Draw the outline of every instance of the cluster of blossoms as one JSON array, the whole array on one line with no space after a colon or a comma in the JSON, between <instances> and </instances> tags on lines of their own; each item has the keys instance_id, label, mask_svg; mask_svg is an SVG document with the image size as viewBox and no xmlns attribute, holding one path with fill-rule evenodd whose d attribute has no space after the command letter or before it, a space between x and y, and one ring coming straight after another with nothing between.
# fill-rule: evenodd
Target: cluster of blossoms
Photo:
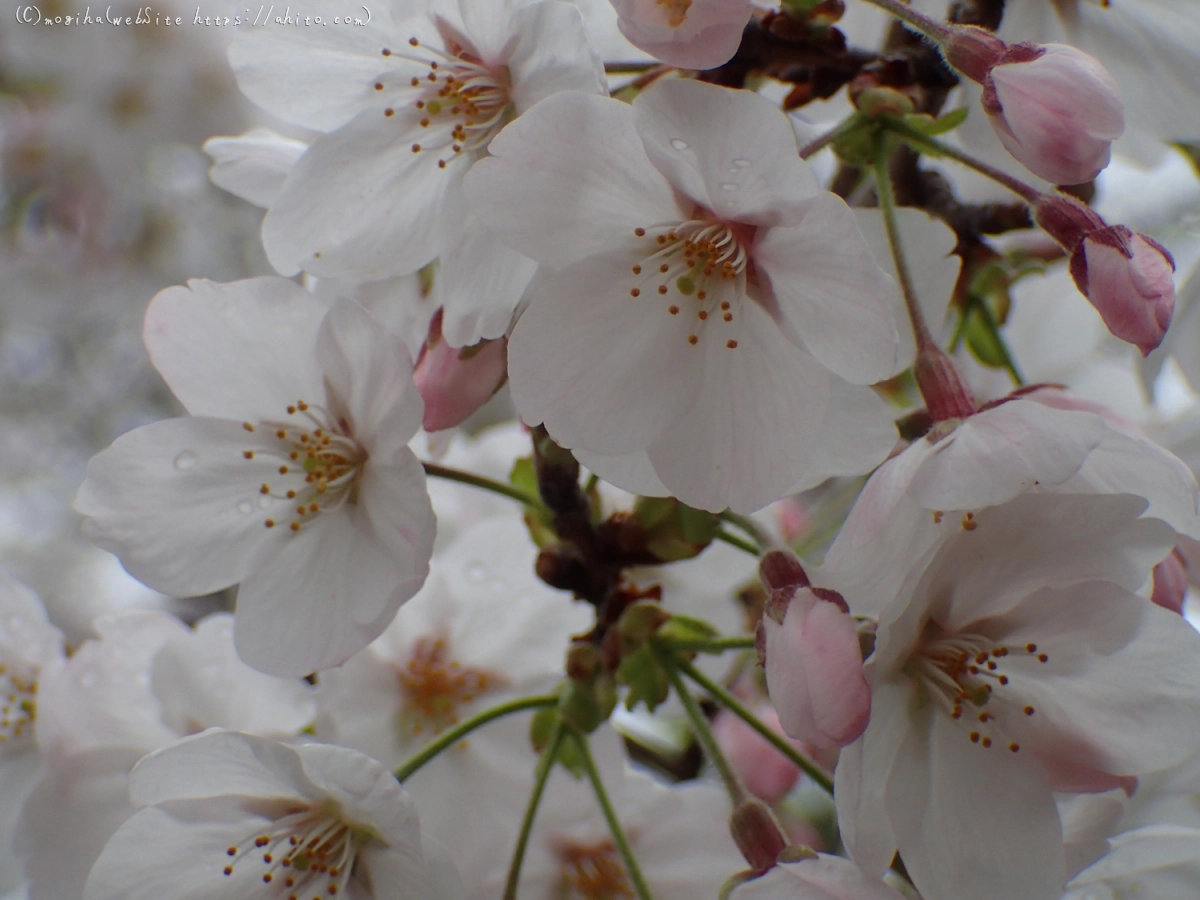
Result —
<instances>
[{"instance_id":1,"label":"cluster of blossoms","mask_svg":"<svg viewBox=\"0 0 1200 900\"><path fill-rule=\"evenodd\" d=\"M311 28L261 26L234 33L228 56L242 92L282 126L208 141L214 183L265 211L261 241L276 274L228 283L196 280L157 293L144 313L143 345L183 413L130 430L92 459L74 501L86 535L147 586L171 597L227 596L231 608L191 622L161 610L105 615L72 647L28 588L0 574L0 890L28 900L385 900L517 900L843 900L1176 897L1200 865L1200 637L1183 614L1200 559L1199 412L1169 424L1080 389L1097 356L1149 383L1200 390L1200 274L1175 293L1175 257L1200 255L1179 233L1141 234L1085 203L1134 110L1124 82L1078 45L1097 12L1054 4L1071 26L1063 44L1007 32L1022 3L956 2L950 25L926 3L785 0L777 10L733 0L394 0L361 23ZM1062 378L1023 382L1052 327L1018 329L1033 258L1063 274L1087 300L1056 292L1044 304L1099 318L1111 334ZM962 200L949 163L990 179L1018 202ZM1130 43L1161 18L1120 8L1102 21ZM823 129L802 117L833 96L841 121ZM853 45L875 25L887 29L878 51ZM1170 47L1200 29L1193 12ZM975 151L982 118L995 146ZM329 12L304 0L290 14ZM1145 132L1178 143L1200 135Z\"/></svg>"}]
</instances>

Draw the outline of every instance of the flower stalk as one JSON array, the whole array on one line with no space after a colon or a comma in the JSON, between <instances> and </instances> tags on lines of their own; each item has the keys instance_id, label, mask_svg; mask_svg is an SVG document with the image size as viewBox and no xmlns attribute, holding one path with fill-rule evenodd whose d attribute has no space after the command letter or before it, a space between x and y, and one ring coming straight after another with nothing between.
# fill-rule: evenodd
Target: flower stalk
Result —
<instances>
[{"instance_id":1,"label":"flower stalk","mask_svg":"<svg viewBox=\"0 0 1200 900\"><path fill-rule=\"evenodd\" d=\"M507 876L503 900L517 900L521 868L538 808L550 775L557 761L558 755L567 733L565 725L560 720L556 725L537 765L533 788L522 821Z\"/></svg>"},{"instance_id":2,"label":"flower stalk","mask_svg":"<svg viewBox=\"0 0 1200 900\"><path fill-rule=\"evenodd\" d=\"M541 509L541 504L539 500L510 485L481 476L429 462L423 462L423 466L427 476L456 482L488 491L508 497L535 509Z\"/></svg>"}]
</instances>

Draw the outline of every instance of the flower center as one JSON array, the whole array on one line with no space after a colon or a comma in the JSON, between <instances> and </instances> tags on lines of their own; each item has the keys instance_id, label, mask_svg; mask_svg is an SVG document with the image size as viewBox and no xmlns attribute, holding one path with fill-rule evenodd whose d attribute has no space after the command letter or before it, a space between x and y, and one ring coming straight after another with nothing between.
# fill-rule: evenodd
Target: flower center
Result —
<instances>
[{"instance_id":1,"label":"flower center","mask_svg":"<svg viewBox=\"0 0 1200 900\"><path fill-rule=\"evenodd\" d=\"M32 725L36 717L36 703L37 681L33 673L19 671L12 665L0 662L0 748L8 749L24 747L32 741L33 733Z\"/></svg>"},{"instance_id":2,"label":"flower center","mask_svg":"<svg viewBox=\"0 0 1200 900\"><path fill-rule=\"evenodd\" d=\"M426 731L436 734L459 722L458 712L465 705L502 683L501 677L485 671L464 667L450 658L445 642L441 639L423 638L417 641L405 667L397 673L404 696L404 707L401 717L401 726L406 733L414 737Z\"/></svg>"},{"instance_id":3,"label":"flower center","mask_svg":"<svg viewBox=\"0 0 1200 900\"><path fill-rule=\"evenodd\" d=\"M710 325L717 327L733 323L736 311L746 293L747 281L752 279L751 261L747 246L751 234L745 227L714 220L693 219L679 224L634 229L639 245L632 268L633 285L628 292L632 298L662 299L669 315L683 315L693 323L686 340L693 346L699 343L701 333ZM727 338L726 348L737 348L736 339Z\"/></svg>"},{"instance_id":4,"label":"flower center","mask_svg":"<svg viewBox=\"0 0 1200 900\"><path fill-rule=\"evenodd\" d=\"M994 703L1007 703L1018 707L1025 716L1032 716L1036 712L1033 706L1019 704L1008 689L1012 680L1004 670L1007 658L1017 656L1033 658L1044 665L1050 657L1034 643L1012 648L998 644L976 633L950 636L939 636L925 642L906 664L905 671L919 682L952 719L964 725L969 741L989 749L994 742L989 723L996 720ZM1015 754L1020 748L1017 743L1009 742L1006 747Z\"/></svg>"},{"instance_id":5,"label":"flower center","mask_svg":"<svg viewBox=\"0 0 1200 900\"><path fill-rule=\"evenodd\" d=\"M591 844L585 844L565 841L557 842L554 848L562 867L563 900L633 900L635 895L624 867L612 842L605 840Z\"/></svg>"},{"instance_id":6,"label":"flower center","mask_svg":"<svg viewBox=\"0 0 1200 900\"><path fill-rule=\"evenodd\" d=\"M223 872L226 877L245 876L272 886L276 896L290 900L301 900L302 893L317 900L325 900L346 892L358 853L372 836L342 821L336 809L324 805L307 807L292 811L274 822L269 829L251 835L227 849Z\"/></svg>"},{"instance_id":7,"label":"flower center","mask_svg":"<svg viewBox=\"0 0 1200 900\"><path fill-rule=\"evenodd\" d=\"M344 503L357 503L358 477L367 454L347 432L351 429L344 420L334 422L331 414L323 408L301 401L287 407L287 420L261 422L261 426L273 432L276 445L266 450L244 450L243 457L249 461L265 455L278 460L278 477L260 487L261 496L287 501L291 509L289 527L295 533L314 520L320 512L338 508ZM267 528L275 528L279 520L270 517L263 522ZM255 432L258 426L246 421L243 426L246 431Z\"/></svg>"},{"instance_id":8,"label":"flower center","mask_svg":"<svg viewBox=\"0 0 1200 900\"><path fill-rule=\"evenodd\" d=\"M678 27L683 24L687 17L687 14L692 4L692 0L656 0L656 4L663 9L666 15L668 25L673 28Z\"/></svg>"},{"instance_id":9,"label":"flower center","mask_svg":"<svg viewBox=\"0 0 1200 900\"><path fill-rule=\"evenodd\" d=\"M455 52L447 52L422 44L414 37L409 40L409 49L401 53L384 48L383 56L421 66L425 74L411 76L410 87L416 92L408 102L419 116L420 140L412 144L413 153L433 153L438 156L438 168L445 168L454 158L483 149L503 126L511 109L510 87L507 71L488 68L476 57L460 48ZM392 118L397 110L391 107L384 110L385 117ZM376 82L375 90L384 90L383 82Z\"/></svg>"}]
</instances>

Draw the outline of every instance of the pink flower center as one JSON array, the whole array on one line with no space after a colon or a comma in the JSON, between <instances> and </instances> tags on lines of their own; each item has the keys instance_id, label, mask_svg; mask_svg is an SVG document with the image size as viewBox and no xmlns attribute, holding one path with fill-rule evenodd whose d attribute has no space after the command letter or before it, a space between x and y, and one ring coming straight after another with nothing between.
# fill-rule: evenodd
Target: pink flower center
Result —
<instances>
[{"instance_id":1,"label":"pink flower center","mask_svg":"<svg viewBox=\"0 0 1200 900\"><path fill-rule=\"evenodd\" d=\"M436 734L457 723L459 710L486 692L500 685L504 679L491 673L463 666L451 659L444 640L423 638L417 641L405 667L397 673L404 699L403 726L413 737L427 730Z\"/></svg>"},{"instance_id":2,"label":"pink flower center","mask_svg":"<svg viewBox=\"0 0 1200 900\"><path fill-rule=\"evenodd\" d=\"M13 665L0 662L0 748L24 747L33 741L32 725L36 717L36 701L37 683L35 674L31 671L20 671Z\"/></svg>"},{"instance_id":3,"label":"pink flower center","mask_svg":"<svg viewBox=\"0 0 1200 900\"><path fill-rule=\"evenodd\" d=\"M367 454L349 434L350 428L344 420L337 420L324 408L300 400L287 407L287 418L279 421L264 421L257 426L247 421L243 426L246 431L255 433L260 426L272 432L276 444L268 450L244 450L243 457L249 461L266 456L278 461L278 477L260 486L259 495L287 502L290 531L296 532L313 521L320 512L338 508L345 502L356 503L358 479ZM264 520L265 528L275 528L281 520L272 517Z\"/></svg>"},{"instance_id":4,"label":"pink flower center","mask_svg":"<svg viewBox=\"0 0 1200 900\"><path fill-rule=\"evenodd\" d=\"M426 69L425 74L411 76L410 86L415 93L408 104L419 117L419 140L411 145L414 153L436 153L439 167L445 169L453 158L484 149L506 122L512 107L507 69L488 67L466 49L453 47L448 52L422 44L414 37L409 40L409 49L401 53L384 48L383 55L400 61L417 63ZM391 119L397 113L394 107L384 109L384 116ZM375 89L384 91L384 83L376 82Z\"/></svg>"},{"instance_id":5,"label":"pink flower center","mask_svg":"<svg viewBox=\"0 0 1200 900\"><path fill-rule=\"evenodd\" d=\"M696 346L709 327L719 329L732 324L745 294L751 266L748 244L752 234L745 227L716 220L696 218L679 224L634 229L639 242L631 269L633 280L629 296L649 301L660 300L670 315L684 316L694 324L687 337L689 344ZM725 343L730 350L737 347L737 340L727 336Z\"/></svg>"},{"instance_id":6,"label":"pink flower center","mask_svg":"<svg viewBox=\"0 0 1200 900\"><path fill-rule=\"evenodd\" d=\"M344 822L335 807L313 805L294 810L273 822L269 828L250 835L227 849L223 872L226 877L240 876L247 870L270 889L270 895L291 900L326 900L346 893L358 852L372 838L369 834Z\"/></svg>"},{"instance_id":7,"label":"pink flower center","mask_svg":"<svg viewBox=\"0 0 1200 900\"><path fill-rule=\"evenodd\" d=\"M553 847L562 867L562 884L565 889L560 895L566 900L632 900L635 895L623 864L619 858L614 844L609 839L589 844L565 841L557 841Z\"/></svg>"},{"instance_id":8,"label":"pink flower center","mask_svg":"<svg viewBox=\"0 0 1200 900\"><path fill-rule=\"evenodd\" d=\"M996 741L989 723L996 721L994 703L1011 704L1027 716L1035 715L1034 707L1020 703L1011 690L1012 678L1005 671L1005 663L1011 657L1030 657L1045 665L1050 657L1033 643L1010 648L975 633L949 636L936 636L924 642L905 665L905 671L918 682L952 719L962 725L972 743L989 749ZM1020 748L1016 742L1007 742L1010 752L1018 752Z\"/></svg>"}]
</instances>

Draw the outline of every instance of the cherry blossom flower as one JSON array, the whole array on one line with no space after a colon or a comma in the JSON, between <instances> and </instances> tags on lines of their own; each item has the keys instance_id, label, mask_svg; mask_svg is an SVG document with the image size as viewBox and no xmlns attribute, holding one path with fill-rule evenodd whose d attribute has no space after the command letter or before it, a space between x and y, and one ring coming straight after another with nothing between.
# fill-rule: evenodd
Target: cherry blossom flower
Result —
<instances>
[{"instance_id":1,"label":"cherry blossom flower","mask_svg":"<svg viewBox=\"0 0 1200 900\"><path fill-rule=\"evenodd\" d=\"M619 15L618 25L622 33L633 45L672 66L695 69L710 69L722 65L734 55L741 41L743 30L751 16L752 0L611 0Z\"/></svg>"},{"instance_id":2,"label":"cherry blossom flower","mask_svg":"<svg viewBox=\"0 0 1200 900\"><path fill-rule=\"evenodd\" d=\"M903 895L879 880L868 877L854 863L842 858L820 853L812 858L778 864L764 875L736 888L732 895L735 900L899 900Z\"/></svg>"},{"instance_id":3,"label":"cherry blossom flower","mask_svg":"<svg viewBox=\"0 0 1200 900\"><path fill-rule=\"evenodd\" d=\"M54 675L64 662L63 636L49 621L40 599L30 590L0 569L0 892L7 892L20 886L23 882L21 867L13 852L14 838L19 829L18 817L23 803L38 776L44 761L35 741L39 686Z\"/></svg>"},{"instance_id":4,"label":"cherry blossom flower","mask_svg":"<svg viewBox=\"0 0 1200 900\"><path fill-rule=\"evenodd\" d=\"M459 271L465 285L452 291L466 302L485 302L495 311L483 328L460 322L456 309L449 312L444 333L455 348L503 335L534 266L479 232L461 195L461 180L502 126L544 97L565 89L606 93L604 71L588 44L578 10L559 0L525 3L508 0L434 0L420 16L418 3L404 9L415 17L401 22L386 15L354 34L334 29L262 29L237 34L229 55L241 87L252 100L287 121L323 132L293 167L263 224L263 240L270 261L284 275L302 269L317 275L375 279L412 273L442 256L442 268Z\"/></svg>"},{"instance_id":5,"label":"cherry blossom flower","mask_svg":"<svg viewBox=\"0 0 1200 900\"><path fill-rule=\"evenodd\" d=\"M460 424L491 398L507 381L507 339L501 338L462 349L451 347L442 335L442 316L440 310L432 320L429 332L414 369L414 382L425 403L423 426L429 432L455 427Z\"/></svg>"},{"instance_id":6,"label":"cherry blossom flower","mask_svg":"<svg viewBox=\"0 0 1200 900\"><path fill-rule=\"evenodd\" d=\"M156 752L138 764L130 778L131 801L140 809L114 834L92 869L84 894L85 900L180 900L201 895L254 898L347 896L371 900L403 896L417 900L452 900L463 895L452 864L440 854L423 851L420 827L411 801L387 769L356 751L314 743L295 747L237 732L208 731Z\"/></svg>"},{"instance_id":7,"label":"cherry blossom flower","mask_svg":"<svg viewBox=\"0 0 1200 900\"><path fill-rule=\"evenodd\" d=\"M406 348L353 301L340 301L332 308L288 281L267 278L222 285L196 281L158 293L147 311L144 337L153 362L192 417L162 421L129 432L92 460L76 501L90 538L119 555L129 572L156 589L179 596L202 594L240 583L236 635L239 654L252 665L271 674L299 675L340 663L377 637L424 581L436 529L420 464L406 445L419 426L422 404L412 384Z\"/></svg>"},{"instance_id":8,"label":"cherry blossom flower","mask_svg":"<svg viewBox=\"0 0 1200 900\"><path fill-rule=\"evenodd\" d=\"M129 800L129 773L139 759L188 735L214 726L237 728L276 738L291 738L312 721L317 708L311 691L302 681L277 679L247 667L234 652L232 616L220 613L202 620L194 631L166 613L148 612L105 617L95 622L96 638L85 641L39 692L38 743L46 762L21 812L18 847L30 885L30 900L79 900L89 870L113 832L134 812Z\"/></svg>"},{"instance_id":9,"label":"cherry blossom flower","mask_svg":"<svg viewBox=\"0 0 1200 900\"><path fill-rule=\"evenodd\" d=\"M888 279L873 263L849 208L836 196L817 190L812 174L797 156L793 131L775 106L752 94L690 81L659 81L629 105L579 93L555 95L507 127L466 179L465 192L497 235L544 266L530 286L531 301L509 339L509 368L514 401L525 422L541 422L562 445L606 457L631 457L679 499L699 508L754 510L780 497L798 483L870 468L888 452L894 436L881 401L863 386L896 373L898 344Z\"/></svg>"},{"instance_id":10,"label":"cherry blossom flower","mask_svg":"<svg viewBox=\"0 0 1200 900\"><path fill-rule=\"evenodd\" d=\"M1138 775L1174 764L1186 756L1195 731L1190 712L1200 685L1200 637L1178 617L1132 594L1172 542L1171 529L1158 521L1138 518L1146 501L1128 496L1025 496L978 514L972 523L909 569L909 578L879 621L874 652L865 667L872 692L872 719L861 740L842 751L836 774L836 798L844 841L867 874L883 874L897 849L922 896L934 900L963 897L1057 900L1066 880L1062 828L1052 792L1089 792L1132 787Z\"/></svg>"},{"instance_id":11,"label":"cherry blossom flower","mask_svg":"<svg viewBox=\"0 0 1200 900\"><path fill-rule=\"evenodd\" d=\"M1100 314L1112 334L1137 346L1144 356L1160 345L1170 325L1175 307L1174 259L1158 242L1121 225L1095 231L1085 236L1071 256L1071 273L1080 289Z\"/></svg>"}]
</instances>

